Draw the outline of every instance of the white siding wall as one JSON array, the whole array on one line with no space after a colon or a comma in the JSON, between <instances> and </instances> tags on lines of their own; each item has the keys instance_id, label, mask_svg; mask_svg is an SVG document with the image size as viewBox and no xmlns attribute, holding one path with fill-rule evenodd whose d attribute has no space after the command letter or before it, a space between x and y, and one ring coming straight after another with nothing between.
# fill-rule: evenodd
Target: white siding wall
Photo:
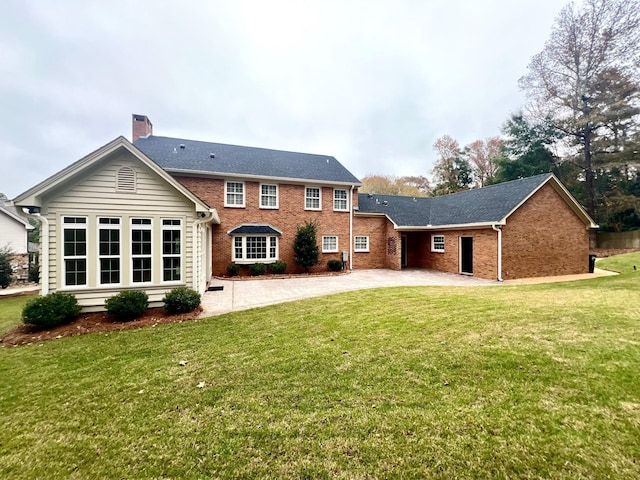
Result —
<instances>
[{"instance_id":1,"label":"white siding wall","mask_svg":"<svg viewBox=\"0 0 640 480\"><path fill-rule=\"evenodd\" d=\"M160 177L130 154L118 154L107 162L102 162L100 168L88 172L65 190L57 192L46 199L47 210L43 213L50 222L49 253L49 291L67 291L74 294L86 311L103 309L105 299L122 290L135 289L148 291L151 306L159 306L166 291L181 285L193 286L193 257L192 228L197 216L192 203ZM87 261L88 285L82 288L64 287L62 252L62 216L84 216L88 218L87 242L88 256ZM119 217L121 221L121 284L117 286L99 286L98 256L98 218L103 216ZM130 233L130 221L132 217L151 218L153 223L152 246L153 251L152 270L152 285L133 284L131 280ZM181 249L182 279L176 283L166 283L162 281L161 237L162 219L173 218L182 219L182 238ZM116 191L116 173L124 165L135 169L137 188L135 192Z\"/></svg>"},{"instance_id":2,"label":"white siding wall","mask_svg":"<svg viewBox=\"0 0 640 480\"><path fill-rule=\"evenodd\" d=\"M19 222L2 211L0 211L0 248L9 247L13 253L19 254L23 254L27 253L28 241L28 232L23 224Z\"/></svg>"}]
</instances>

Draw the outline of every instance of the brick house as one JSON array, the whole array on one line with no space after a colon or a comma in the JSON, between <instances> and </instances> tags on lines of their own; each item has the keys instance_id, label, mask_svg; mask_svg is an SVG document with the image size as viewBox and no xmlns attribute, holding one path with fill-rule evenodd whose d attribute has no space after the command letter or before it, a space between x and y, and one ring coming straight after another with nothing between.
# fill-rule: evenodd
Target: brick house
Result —
<instances>
[{"instance_id":1,"label":"brick house","mask_svg":"<svg viewBox=\"0 0 640 480\"><path fill-rule=\"evenodd\" d=\"M41 217L41 294L62 290L74 293L85 310L102 310L105 299L124 289L146 290L152 306L160 305L165 292L183 284L203 293L213 275L225 275L228 263L243 265L284 261L290 274L301 271L294 263L293 243L298 226L310 220L317 221L321 263L313 269L326 271L328 259L345 260L347 268L425 268L495 279L587 272L588 266L589 229L597 226L553 175L548 174L442 197L417 198L359 194L360 181L333 157L154 136L152 123L145 115L132 115L133 144L121 136L18 196L13 203Z\"/></svg>"},{"instance_id":2,"label":"brick house","mask_svg":"<svg viewBox=\"0 0 640 480\"><path fill-rule=\"evenodd\" d=\"M354 268L423 268L501 280L530 277L588 273L589 231L598 227L556 177L549 173L454 194L430 198L421 198L360 194L355 219L354 235L369 235L370 245L367 254L354 253Z\"/></svg>"}]
</instances>

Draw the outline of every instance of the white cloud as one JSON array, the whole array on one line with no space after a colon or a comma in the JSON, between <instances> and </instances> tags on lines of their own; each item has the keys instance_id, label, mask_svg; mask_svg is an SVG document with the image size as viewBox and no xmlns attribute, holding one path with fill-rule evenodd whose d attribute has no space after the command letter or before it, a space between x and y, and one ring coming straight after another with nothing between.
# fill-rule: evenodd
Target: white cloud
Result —
<instances>
[{"instance_id":1,"label":"white cloud","mask_svg":"<svg viewBox=\"0 0 640 480\"><path fill-rule=\"evenodd\" d=\"M557 0L476 2L469 0L441 2L410 1L269 1L113 1L109 2L9 0L0 22L0 105L5 113L0 119L0 167L7 173L0 181L0 191L13 197L118 135L130 136L130 113L149 114L155 134L334 155L359 177L368 174L427 174L434 158L432 143L446 132L463 143L498 134L500 125L523 101L516 82L524 74L530 57L543 47L554 17L565 2Z\"/></svg>"}]
</instances>

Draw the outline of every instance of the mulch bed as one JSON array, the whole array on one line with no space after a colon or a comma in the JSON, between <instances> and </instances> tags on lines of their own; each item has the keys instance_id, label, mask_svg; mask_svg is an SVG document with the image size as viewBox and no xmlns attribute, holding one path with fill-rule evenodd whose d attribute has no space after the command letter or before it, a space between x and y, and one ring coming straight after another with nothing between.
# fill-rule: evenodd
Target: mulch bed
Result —
<instances>
[{"instance_id":1,"label":"mulch bed","mask_svg":"<svg viewBox=\"0 0 640 480\"><path fill-rule=\"evenodd\" d=\"M1 345L12 346L31 344L49 340L92 333L101 333L153 326L164 324L188 321L196 319L202 311L201 306L195 310L186 314L168 315L163 308L150 308L141 317L129 322L116 322L107 312L87 313L82 314L73 323L46 330L40 330L28 325L20 325L0 338Z\"/></svg>"}]
</instances>

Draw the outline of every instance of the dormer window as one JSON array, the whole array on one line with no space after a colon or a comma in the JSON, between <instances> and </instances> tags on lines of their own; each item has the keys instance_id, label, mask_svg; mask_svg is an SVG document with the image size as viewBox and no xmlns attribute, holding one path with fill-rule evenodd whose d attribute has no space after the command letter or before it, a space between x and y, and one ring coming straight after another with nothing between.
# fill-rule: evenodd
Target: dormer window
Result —
<instances>
[{"instance_id":1,"label":"dormer window","mask_svg":"<svg viewBox=\"0 0 640 480\"><path fill-rule=\"evenodd\" d=\"M136 192L136 174L133 168L127 166L123 166L117 171L116 188L117 191L123 191Z\"/></svg>"}]
</instances>

